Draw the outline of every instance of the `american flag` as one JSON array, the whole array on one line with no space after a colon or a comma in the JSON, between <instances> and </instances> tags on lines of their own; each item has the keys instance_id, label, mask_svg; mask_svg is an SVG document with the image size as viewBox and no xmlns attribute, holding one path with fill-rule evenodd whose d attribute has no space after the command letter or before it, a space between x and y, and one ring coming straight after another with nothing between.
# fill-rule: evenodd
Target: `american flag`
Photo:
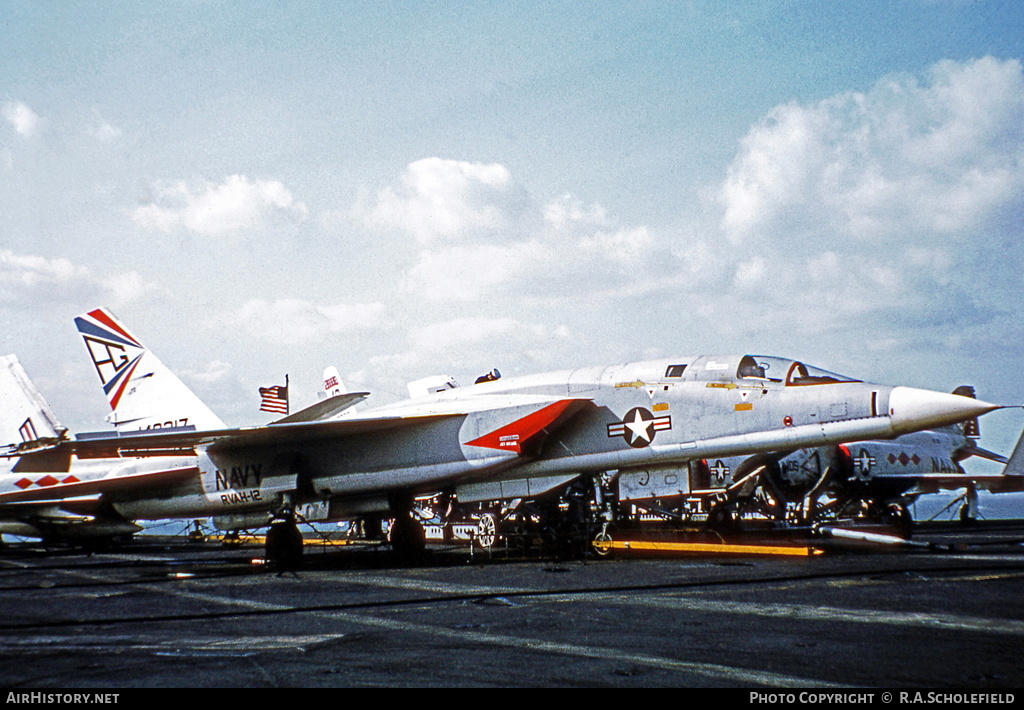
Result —
<instances>
[{"instance_id":1,"label":"american flag","mask_svg":"<svg viewBox=\"0 0 1024 710\"><path fill-rule=\"evenodd\" d=\"M286 377L286 384L280 386L260 387L259 391L262 399L260 409L262 411L278 413L287 415L289 413L287 375Z\"/></svg>"}]
</instances>

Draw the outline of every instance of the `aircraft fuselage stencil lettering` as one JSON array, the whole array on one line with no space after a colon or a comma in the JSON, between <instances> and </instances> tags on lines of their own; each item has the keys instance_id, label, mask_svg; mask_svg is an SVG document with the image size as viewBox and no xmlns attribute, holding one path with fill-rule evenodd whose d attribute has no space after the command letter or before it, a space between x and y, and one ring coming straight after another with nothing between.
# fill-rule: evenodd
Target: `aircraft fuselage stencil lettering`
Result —
<instances>
[{"instance_id":1,"label":"aircraft fuselage stencil lettering","mask_svg":"<svg viewBox=\"0 0 1024 710\"><path fill-rule=\"evenodd\" d=\"M936 473L961 473L958 467L949 459L942 457L931 457L932 471Z\"/></svg>"},{"instance_id":2,"label":"aircraft fuselage stencil lettering","mask_svg":"<svg viewBox=\"0 0 1024 710\"><path fill-rule=\"evenodd\" d=\"M261 493L258 489L243 491L234 491L230 493L222 493L220 497L223 505L240 505L260 502L262 500Z\"/></svg>"},{"instance_id":3,"label":"aircraft fuselage stencil lettering","mask_svg":"<svg viewBox=\"0 0 1024 710\"><path fill-rule=\"evenodd\" d=\"M154 423L145 427L145 430L167 428L171 428L186 427L188 424L188 417L182 417L184 418L170 420L162 423Z\"/></svg>"},{"instance_id":4,"label":"aircraft fuselage stencil lettering","mask_svg":"<svg viewBox=\"0 0 1024 710\"><path fill-rule=\"evenodd\" d=\"M262 463L258 463L215 470L216 491L242 489L259 487L262 479L261 473Z\"/></svg>"}]
</instances>

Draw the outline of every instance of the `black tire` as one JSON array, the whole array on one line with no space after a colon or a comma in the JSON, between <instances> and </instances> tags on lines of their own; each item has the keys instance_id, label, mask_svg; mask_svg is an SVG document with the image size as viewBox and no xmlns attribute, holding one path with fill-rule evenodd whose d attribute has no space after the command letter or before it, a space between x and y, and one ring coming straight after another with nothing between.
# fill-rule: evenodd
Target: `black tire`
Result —
<instances>
[{"instance_id":1,"label":"black tire","mask_svg":"<svg viewBox=\"0 0 1024 710\"><path fill-rule=\"evenodd\" d=\"M404 559L414 559L422 555L426 545L425 530L420 523L409 516L400 516L395 518L390 530L389 541L393 551Z\"/></svg>"},{"instance_id":2,"label":"black tire","mask_svg":"<svg viewBox=\"0 0 1024 710\"><path fill-rule=\"evenodd\" d=\"M708 513L707 524L710 529L720 534L726 534L734 532L737 524L733 512L728 506L720 504L715 504Z\"/></svg>"},{"instance_id":3,"label":"black tire","mask_svg":"<svg viewBox=\"0 0 1024 710\"><path fill-rule=\"evenodd\" d=\"M303 546L303 537L294 521L273 521L266 535L265 548L265 554L268 561L280 569L285 570L294 570L301 566Z\"/></svg>"},{"instance_id":4,"label":"black tire","mask_svg":"<svg viewBox=\"0 0 1024 710\"><path fill-rule=\"evenodd\" d=\"M894 503L888 506L885 511L884 516L885 520L894 527L899 534L906 539L910 539L912 535L914 522L911 514L905 506Z\"/></svg>"}]
</instances>

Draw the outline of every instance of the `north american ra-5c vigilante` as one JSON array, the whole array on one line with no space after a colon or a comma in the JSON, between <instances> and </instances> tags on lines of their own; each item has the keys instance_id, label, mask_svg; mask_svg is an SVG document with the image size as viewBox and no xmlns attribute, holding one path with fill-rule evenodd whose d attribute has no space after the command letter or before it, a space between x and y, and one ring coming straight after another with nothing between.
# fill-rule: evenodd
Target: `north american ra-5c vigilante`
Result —
<instances>
[{"instance_id":1,"label":"north american ra-5c vigilante","mask_svg":"<svg viewBox=\"0 0 1024 710\"><path fill-rule=\"evenodd\" d=\"M227 428L107 310L98 309L75 319L112 408L116 432L43 438L8 448L9 472L0 487L2 517L51 521L68 514L106 522L213 516L219 527L241 529L271 524L267 556L281 558L296 554L296 516L309 521L350 520L382 515L392 517L391 542L394 549L411 553L423 547L424 529L411 513L417 495L445 494L460 502L530 500L564 488L575 480L615 471L620 475L643 471L684 476L690 462L732 456L778 455L800 449L887 438L973 419L999 406L965 396L860 381L783 358L742 355L698 355L509 378L490 377L469 387L441 385L420 396L391 405L346 411L367 393L342 394L270 425L245 428Z\"/></svg>"}]
</instances>

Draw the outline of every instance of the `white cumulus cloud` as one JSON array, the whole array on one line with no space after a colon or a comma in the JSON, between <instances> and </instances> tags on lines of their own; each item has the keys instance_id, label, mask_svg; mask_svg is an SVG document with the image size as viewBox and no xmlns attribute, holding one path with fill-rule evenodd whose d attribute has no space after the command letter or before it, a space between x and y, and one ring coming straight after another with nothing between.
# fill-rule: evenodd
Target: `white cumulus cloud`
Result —
<instances>
[{"instance_id":1,"label":"white cumulus cloud","mask_svg":"<svg viewBox=\"0 0 1024 710\"><path fill-rule=\"evenodd\" d=\"M868 93L850 92L807 106L788 104L776 107L746 135L718 196L723 206L722 230L735 243L750 241L756 243L785 231L788 238L820 239L822 234L873 241L916 234L947 234L984 226L985 218L1009 202L1019 203L1024 182L1024 82L1020 62L987 58L965 63L942 61L931 68L926 85L911 77L899 76L880 81Z\"/></svg>"},{"instance_id":2,"label":"white cumulus cloud","mask_svg":"<svg viewBox=\"0 0 1024 710\"><path fill-rule=\"evenodd\" d=\"M94 122L87 127L88 134L102 143L109 143L115 141L123 135L122 129L103 119L97 114Z\"/></svg>"},{"instance_id":3,"label":"white cumulus cloud","mask_svg":"<svg viewBox=\"0 0 1024 710\"><path fill-rule=\"evenodd\" d=\"M323 305L299 299L282 299L271 301L252 299L238 307L217 317L214 324L219 327L240 328L252 336L268 342L286 344L300 344L318 342L339 333L383 327L387 326L385 305L379 303Z\"/></svg>"},{"instance_id":4,"label":"white cumulus cloud","mask_svg":"<svg viewBox=\"0 0 1024 710\"><path fill-rule=\"evenodd\" d=\"M598 229L589 224L558 222L518 241L498 244L464 244L425 249L409 272L409 286L415 292L435 301L468 301L500 295L530 300L561 299L569 295L586 292L590 300L596 302L604 297L629 293L638 294L662 284L675 260L669 250L661 245L645 227Z\"/></svg>"},{"instance_id":5,"label":"white cumulus cloud","mask_svg":"<svg viewBox=\"0 0 1024 710\"><path fill-rule=\"evenodd\" d=\"M985 58L966 62L942 61L932 66L921 80L904 74L881 79L868 92L846 92L807 106L793 103L778 106L748 131L716 195L720 211L718 260L731 266L713 287L720 293L717 321L799 335L858 332L889 338L947 343L965 328L991 339L991 321L1021 298L1024 252L1015 247L1024 235L1024 77L1020 61Z\"/></svg>"},{"instance_id":6,"label":"white cumulus cloud","mask_svg":"<svg viewBox=\"0 0 1024 710\"><path fill-rule=\"evenodd\" d=\"M214 236L259 227L270 215L277 214L301 221L309 214L306 206L294 199L291 193L281 182L272 180L252 180L242 175L231 175L219 184L207 183L197 189L183 182L159 188L153 203L138 207L132 213L133 220L142 227L170 232L181 226L199 235Z\"/></svg>"},{"instance_id":7,"label":"white cumulus cloud","mask_svg":"<svg viewBox=\"0 0 1024 710\"><path fill-rule=\"evenodd\" d=\"M414 326L409 331L410 350L403 352L370 358L368 365L371 371L385 373L390 377L408 380L424 377L423 365L426 362L444 361L445 375L458 371L481 375L496 366L519 365L533 361L549 361L552 354L570 348L574 343L570 329L564 325L549 325L508 317L469 316L437 321ZM459 384L472 384L472 379Z\"/></svg>"},{"instance_id":8,"label":"white cumulus cloud","mask_svg":"<svg viewBox=\"0 0 1024 710\"><path fill-rule=\"evenodd\" d=\"M30 137L42 128L43 121L39 115L34 112L31 108L22 102L6 102L1 110L3 116L19 135L26 137Z\"/></svg>"},{"instance_id":9,"label":"white cumulus cloud","mask_svg":"<svg viewBox=\"0 0 1024 710\"><path fill-rule=\"evenodd\" d=\"M401 176L402 187L381 190L375 208L357 208L367 226L398 229L414 238L419 248L418 258L407 274L407 292L437 302L467 302L497 296L532 299L559 298L584 289L591 298L626 291L644 291L660 280L674 257L643 227L618 225L600 204L587 204L569 193L544 202L536 199L520 188L506 167L431 158L412 163Z\"/></svg>"},{"instance_id":10,"label":"white cumulus cloud","mask_svg":"<svg viewBox=\"0 0 1024 710\"><path fill-rule=\"evenodd\" d=\"M68 259L19 254L11 250L0 249L0 306L28 310L51 307L58 304L62 307L77 308L86 307L95 303L107 303L116 306L136 301L161 291L159 286L146 280L134 270L106 276L97 275L91 268L75 264Z\"/></svg>"},{"instance_id":11,"label":"white cumulus cloud","mask_svg":"<svg viewBox=\"0 0 1024 710\"><path fill-rule=\"evenodd\" d=\"M364 222L371 226L393 228L407 232L424 244L439 240L459 240L484 235L493 238L521 229L521 219L529 215L529 197L512 179L508 169L498 164L480 164L432 157L420 160L409 165L401 177L401 189L387 187L380 192L375 206L358 209Z\"/></svg>"}]
</instances>

